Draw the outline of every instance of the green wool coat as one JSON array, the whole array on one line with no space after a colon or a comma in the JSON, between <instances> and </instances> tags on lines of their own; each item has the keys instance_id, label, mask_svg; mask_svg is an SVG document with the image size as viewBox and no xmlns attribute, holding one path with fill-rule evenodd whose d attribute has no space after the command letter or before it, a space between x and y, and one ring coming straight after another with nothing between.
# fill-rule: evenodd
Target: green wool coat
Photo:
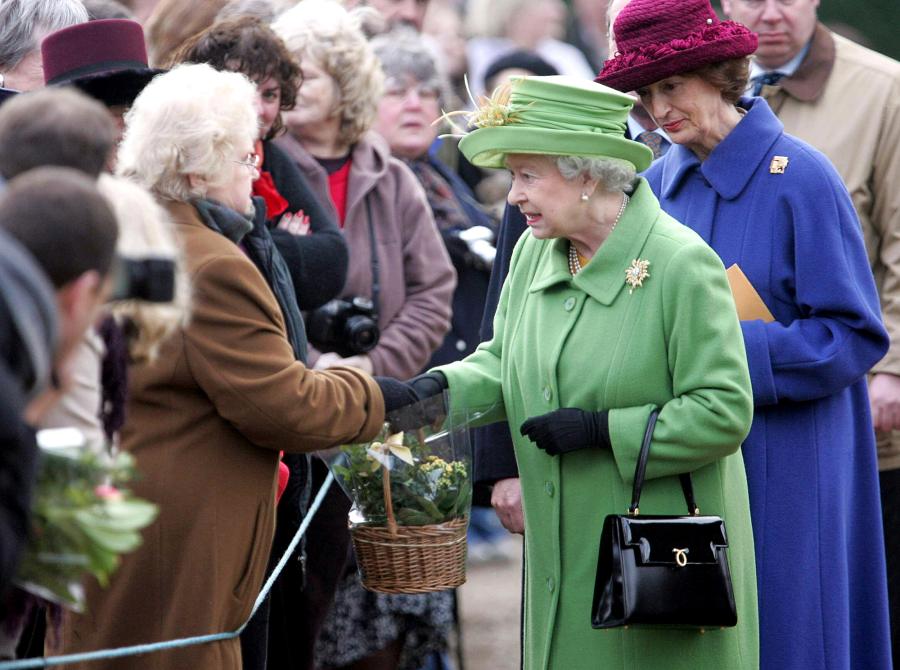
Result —
<instances>
[{"instance_id":1,"label":"green wool coat","mask_svg":"<svg viewBox=\"0 0 900 670\"><path fill-rule=\"evenodd\" d=\"M561 670L661 668L667 669L758 668L758 634L755 566L746 479L739 449L752 421L751 388L740 328L724 269L717 255L693 232L664 213L645 181L641 180L619 224L586 267L574 279L567 269L568 240L538 240L526 233L516 247L494 322L494 338L461 362L438 368L448 379L453 409L497 406L490 420L509 419L521 478L525 521L526 563L524 668ZM738 611L738 627L724 630L591 629L590 617L600 534L605 515L627 512L636 460L649 414L654 406L660 407L640 509L645 514L685 514L686 507L676 474L691 471L701 512L724 517L730 544L728 551ZM608 409L612 450L587 449L552 458L520 435L519 426L528 418L561 408ZM630 293L624 273L635 259L650 261L648 278Z\"/></svg>"}]
</instances>

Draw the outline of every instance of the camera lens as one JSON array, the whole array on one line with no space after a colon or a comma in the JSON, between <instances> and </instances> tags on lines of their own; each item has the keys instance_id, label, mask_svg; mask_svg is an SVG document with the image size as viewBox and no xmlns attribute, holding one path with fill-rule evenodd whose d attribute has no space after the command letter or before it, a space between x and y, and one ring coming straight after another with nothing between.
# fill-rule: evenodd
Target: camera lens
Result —
<instances>
[{"instance_id":1,"label":"camera lens","mask_svg":"<svg viewBox=\"0 0 900 670\"><path fill-rule=\"evenodd\" d=\"M379 330L376 322L368 316L360 315L356 315L348 318L345 324L345 339L350 349L356 353L365 353L371 350L377 345L379 338Z\"/></svg>"}]
</instances>

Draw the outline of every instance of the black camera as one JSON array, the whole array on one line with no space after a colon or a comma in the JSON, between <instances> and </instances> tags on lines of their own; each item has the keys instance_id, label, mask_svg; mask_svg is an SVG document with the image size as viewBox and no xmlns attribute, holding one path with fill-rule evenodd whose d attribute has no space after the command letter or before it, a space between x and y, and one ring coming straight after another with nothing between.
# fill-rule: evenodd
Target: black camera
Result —
<instances>
[{"instance_id":1,"label":"black camera","mask_svg":"<svg viewBox=\"0 0 900 670\"><path fill-rule=\"evenodd\" d=\"M132 258L119 256L114 260L113 279L113 288L109 301L136 300L158 303L171 303L175 295L175 261L169 258Z\"/></svg>"},{"instance_id":2,"label":"black camera","mask_svg":"<svg viewBox=\"0 0 900 670\"><path fill-rule=\"evenodd\" d=\"M342 357L365 353L373 349L378 343L380 332L377 322L377 311L372 301L362 297L355 297L348 299L335 299L309 313L306 323L309 340L320 350L338 353Z\"/></svg>"},{"instance_id":3,"label":"black camera","mask_svg":"<svg viewBox=\"0 0 900 670\"><path fill-rule=\"evenodd\" d=\"M495 239L495 232L486 226L477 225L466 229L445 229L442 234L449 253L454 261L473 268L487 272L491 271L496 256Z\"/></svg>"}]
</instances>

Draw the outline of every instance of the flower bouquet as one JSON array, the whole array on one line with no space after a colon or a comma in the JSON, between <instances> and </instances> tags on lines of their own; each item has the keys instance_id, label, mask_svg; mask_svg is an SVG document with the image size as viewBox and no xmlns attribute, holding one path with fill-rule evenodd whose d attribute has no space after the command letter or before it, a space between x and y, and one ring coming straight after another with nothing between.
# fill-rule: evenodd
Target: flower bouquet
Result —
<instances>
[{"instance_id":1,"label":"flower bouquet","mask_svg":"<svg viewBox=\"0 0 900 670\"><path fill-rule=\"evenodd\" d=\"M84 594L81 581L89 573L103 586L107 585L110 576L119 565L120 555L135 550L141 543L140 530L150 524L158 514L156 505L132 496L125 487L135 476L132 456L124 452L109 456L90 450L77 430L63 429L63 431L40 431L42 457L32 509L31 532L15 581L19 588L45 601L76 611L84 609Z\"/></svg>"},{"instance_id":2,"label":"flower bouquet","mask_svg":"<svg viewBox=\"0 0 900 670\"><path fill-rule=\"evenodd\" d=\"M344 446L330 464L336 479L353 502L350 514L350 528L364 587L371 590L389 593L419 593L456 587L465 582L466 532L471 501L471 449L468 428L472 415L446 416L444 398L438 396L392 414L376 439L367 443Z\"/></svg>"}]
</instances>

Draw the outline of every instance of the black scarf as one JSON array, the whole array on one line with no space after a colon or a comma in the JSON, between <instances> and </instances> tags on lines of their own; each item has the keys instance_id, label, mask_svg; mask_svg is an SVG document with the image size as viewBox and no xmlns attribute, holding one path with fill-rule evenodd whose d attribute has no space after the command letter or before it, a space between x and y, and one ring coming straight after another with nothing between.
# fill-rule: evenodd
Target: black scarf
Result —
<instances>
[{"instance_id":1,"label":"black scarf","mask_svg":"<svg viewBox=\"0 0 900 670\"><path fill-rule=\"evenodd\" d=\"M248 256L261 273L275 296L284 317L288 338L297 359L305 363L307 358L307 341L304 323L297 302L296 292L287 265L275 246L266 223L266 210L263 198L253 197L255 213L252 220L227 207L208 199L196 200L194 204L205 224L211 229L228 238L236 244L242 244Z\"/></svg>"}]
</instances>

